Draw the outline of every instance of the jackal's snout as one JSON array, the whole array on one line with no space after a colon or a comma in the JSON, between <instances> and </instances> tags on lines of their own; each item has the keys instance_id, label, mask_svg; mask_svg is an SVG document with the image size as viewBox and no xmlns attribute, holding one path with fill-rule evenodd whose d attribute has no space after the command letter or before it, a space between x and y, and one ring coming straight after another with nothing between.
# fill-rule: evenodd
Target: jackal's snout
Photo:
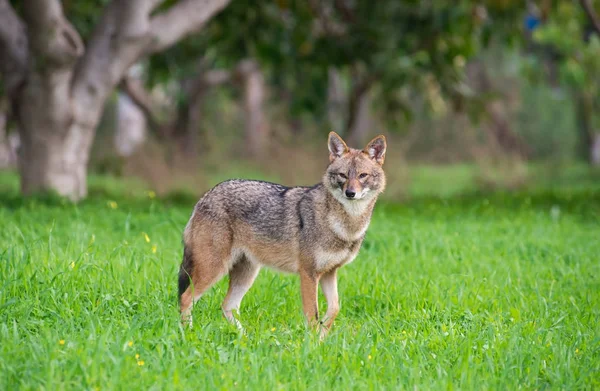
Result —
<instances>
[{"instance_id":1,"label":"jackal's snout","mask_svg":"<svg viewBox=\"0 0 600 391\"><path fill-rule=\"evenodd\" d=\"M344 191L345 196L349 199L353 199L356 197L357 193L360 193L362 187L361 183L357 180L353 178L350 178L346 183L346 185Z\"/></svg>"}]
</instances>

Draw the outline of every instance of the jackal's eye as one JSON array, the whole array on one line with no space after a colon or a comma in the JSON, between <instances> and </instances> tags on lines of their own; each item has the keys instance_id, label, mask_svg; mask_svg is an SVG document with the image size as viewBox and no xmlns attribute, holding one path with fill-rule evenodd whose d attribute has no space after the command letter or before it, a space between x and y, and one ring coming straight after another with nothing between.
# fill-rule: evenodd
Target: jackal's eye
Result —
<instances>
[{"instance_id":1,"label":"jackal's eye","mask_svg":"<svg viewBox=\"0 0 600 391\"><path fill-rule=\"evenodd\" d=\"M342 178L343 179L347 179L347 176L346 175L342 173L338 173L338 176Z\"/></svg>"},{"instance_id":2,"label":"jackal's eye","mask_svg":"<svg viewBox=\"0 0 600 391\"><path fill-rule=\"evenodd\" d=\"M366 173L361 173L359 176L360 179L363 179L367 177L369 175Z\"/></svg>"}]
</instances>

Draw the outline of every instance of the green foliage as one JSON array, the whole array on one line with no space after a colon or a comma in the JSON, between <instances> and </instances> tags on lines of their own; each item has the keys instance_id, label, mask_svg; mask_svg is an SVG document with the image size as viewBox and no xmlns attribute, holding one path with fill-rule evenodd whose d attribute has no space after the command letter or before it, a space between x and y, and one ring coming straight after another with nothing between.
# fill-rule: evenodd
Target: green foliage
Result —
<instances>
[{"instance_id":1,"label":"green foliage","mask_svg":"<svg viewBox=\"0 0 600 391\"><path fill-rule=\"evenodd\" d=\"M87 40L97 25L104 11L104 7L110 3L110 0L77 1L75 0L64 0L62 2L63 10L65 15L77 30L84 40Z\"/></svg>"},{"instance_id":2,"label":"green foliage","mask_svg":"<svg viewBox=\"0 0 600 391\"><path fill-rule=\"evenodd\" d=\"M581 8L577 3L566 3L561 3L556 13L552 14L548 21L540 28L535 31L534 38L537 43L550 46L557 51L561 58L561 74L564 80L576 88L593 88L596 95L598 94L598 84L600 80L600 40L596 34L592 34L585 40L587 20Z\"/></svg>"},{"instance_id":3,"label":"green foliage","mask_svg":"<svg viewBox=\"0 0 600 391\"><path fill-rule=\"evenodd\" d=\"M195 199L161 200L128 185L94 178L91 197L77 206L58 199L21 199L17 194L15 177L3 175L0 214L0 341L0 389L315 389L590 389L599 388L600 268L596 255L600 252L600 194L597 187L526 194L481 196L446 199L424 199L404 205L379 204L364 246L357 260L340 272L341 312L331 336L322 343L304 328L297 277L263 270L244 301L240 317L249 334L242 338L223 318L219 308L227 286L224 280L201 298L195 310L195 328L191 331L180 330L176 294L176 275L181 256L180 236Z\"/></svg>"},{"instance_id":4,"label":"green foliage","mask_svg":"<svg viewBox=\"0 0 600 391\"><path fill-rule=\"evenodd\" d=\"M347 3L344 11L334 1L316 2L312 8L307 1L282 0L277 2L257 0L250 8L245 2L233 2L220 14L209 23L203 31L164 53L153 56L150 61L150 83L164 82L174 77L180 78L198 71L198 62L201 57L208 66L230 68L243 58L252 57L258 60L267 74L277 97L288 97L291 114L297 116L306 113L318 118L324 115L327 84L327 69L332 66L345 73L354 83L359 78L373 78L381 88L381 102L387 116L392 119L403 119L410 107L410 96L406 90L413 90L423 94L432 105L442 97L464 99L466 92L462 83L464 67L469 58L476 55L492 34L501 38L518 36L521 31L513 28L521 12L520 2L489 2L488 7L490 15L479 15L482 11L478 3L469 0L425 2L409 0L359 1ZM331 32L323 25L338 26L338 32Z\"/></svg>"},{"instance_id":5,"label":"green foliage","mask_svg":"<svg viewBox=\"0 0 600 391\"><path fill-rule=\"evenodd\" d=\"M553 51L555 57L558 61L561 80L573 90L579 90L591 98L596 112L600 107L600 38L597 33L593 32L585 14L578 2L561 2L556 10L540 28L536 30L533 36L535 42ZM594 128L600 127L600 118L597 114L592 119Z\"/></svg>"}]
</instances>

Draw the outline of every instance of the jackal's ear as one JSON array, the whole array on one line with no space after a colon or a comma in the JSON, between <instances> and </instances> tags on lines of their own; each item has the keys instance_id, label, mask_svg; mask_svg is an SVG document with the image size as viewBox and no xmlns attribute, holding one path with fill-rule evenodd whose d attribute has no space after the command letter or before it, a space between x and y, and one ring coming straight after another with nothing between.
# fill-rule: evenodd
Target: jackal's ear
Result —
<instances>
[{"instance_id":1,"label":"jackal's ear","mask_svg":"<svg viewBox=\"0 0 600 391\"><path fill-rule=\"evenodd\" d=\"M340 157L345 153L348 152L348 148L346 144L339 135L334 132L330 132L328 140L328 148L330 152L330 162L332 162L336 159Z\"/></svg>"},{"instance_id":2,"label":"jackal's ear","mask_svg":"<svg viewBox=\"0 0 600 391\"><path fill-rule=\"evenodd\" d=\"M367 145L363 151L373 160L379 164L379 165L383 165L385 157L386 149L386 139L384 135L379 135L370 141Z\"/></svg>"}]
</instances>

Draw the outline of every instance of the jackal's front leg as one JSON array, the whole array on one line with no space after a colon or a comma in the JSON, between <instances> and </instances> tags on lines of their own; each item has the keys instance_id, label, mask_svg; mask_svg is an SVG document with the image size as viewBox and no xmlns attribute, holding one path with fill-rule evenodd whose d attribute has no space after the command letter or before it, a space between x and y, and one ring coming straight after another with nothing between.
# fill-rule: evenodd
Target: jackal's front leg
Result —
<instances>
[{"instance_id":1,"label":"jackal's front leg","mask_svg":"<svg viewBox=\"0 0 600 391\"><path fill-rule=\"evenodd\" d=\"M335 269L323 275L320 280L321 288L327 301L327 312L323 320L323 327L321 330L321 337L323 337L327 334L333 323L339 311L339 300L337 286L337 269Z\"/></svg>"},{"instance_id":2,"label":"jackal's front leg","mask_svg":"<svg viewBox=\"0 0 600 391\"><path fill-rule=\"evenodd\" d=\"M319 316L318 312L317 291L318 279L316 274L305 271L300 271L300 281L302 298L303 310L309 326L314 327L318 326L318 320Z\"/></svg>"}]
</instances>

